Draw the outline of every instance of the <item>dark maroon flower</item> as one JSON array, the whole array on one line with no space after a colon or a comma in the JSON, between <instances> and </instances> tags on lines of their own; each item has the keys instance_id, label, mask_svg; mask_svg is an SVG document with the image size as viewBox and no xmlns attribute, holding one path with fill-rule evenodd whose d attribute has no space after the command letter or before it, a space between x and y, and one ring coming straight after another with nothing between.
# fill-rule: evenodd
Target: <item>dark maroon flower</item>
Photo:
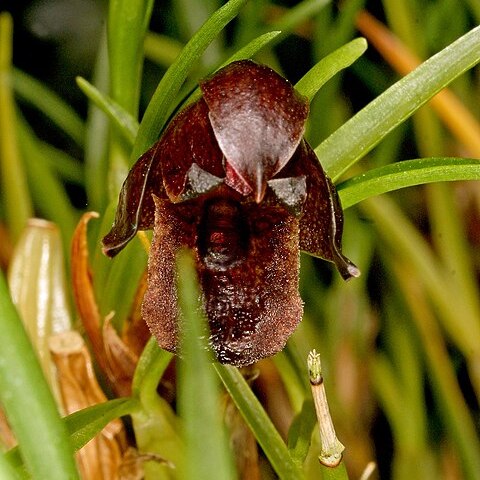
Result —
<instances>
[{"instance_id":1,"label":"dark maroon flower","mask_svg":"<svg viewBox=\"0 0 480 480\"><path fill-rule=\"evenodd\" d=\"M281 350L301 319L303 308L298 291L299 257L300 250L333 262L345 280L360 272L341 252L343 216L335 189L321 167L314 153L303 137L308 111L308 101L298 94L289 82L268 67L246 60L232 63L201 83L202 98L179 113L172 121L158 142L140 158L131 170L123 186L113 228L103 241L105 254L115 256L139 230L154 228L154 232L148 267L148 288L143 301L143 316L162 348L175 352L178 344L179 315L175 285L175 256L180 247L190 247L194 253L211 335L210 341L219 361L240 366L249 364Z\"/></svg>"}]
</instances>

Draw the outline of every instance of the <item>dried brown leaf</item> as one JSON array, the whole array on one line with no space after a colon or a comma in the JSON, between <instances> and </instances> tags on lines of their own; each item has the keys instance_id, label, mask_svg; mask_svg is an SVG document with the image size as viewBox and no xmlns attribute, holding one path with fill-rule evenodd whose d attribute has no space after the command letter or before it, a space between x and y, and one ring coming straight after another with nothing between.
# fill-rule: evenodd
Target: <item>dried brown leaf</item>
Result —
<instances>
[{"instance_id":1,"label":"dried brown leaf","mask_svg":"<svg viewBox=\"0 0 480 480\"><path fill-rule=\"evenodd\" d=\"M138 357L123 341L118 334L111 322L111 316L107 316L104 321L103 328L103 337L104 347L109 367L115 377L115 389L120 396L129 396L131 393L131 384L138 359Z\"/></svg>"},{"instance_id":2,"label":"dried brown leaf","mask_svg":"<svg viewBox=\"0 0 480 480\"><path fill-rule=\"evenodd\" d=\"M72 280L74 297L77 309L89 340L91 343L95 357L101 369L107 373L107 364L101 334L101 318L94 292L92 280L92 275L89 263L89 258L87 240L87 226L89 221L93 218L98 218L99 214L95 212L87 212L81 218L74 232L71 249L71 258Z\"/></svg>"},{"instance_id":3,"label":"dried brown leaf","mask_svg":"<svg viewBox=\"0 0 480 480\"><path fill-rule=\"evenodd\" d=\"M57 379L63 407L66 415L96 404L105 402L107 399L100 387L96 378L90 355L81 336L77 332L71 331L52 336L50 340L50 348L53 360L57 369ZM77 460L84 480L113 480L118 478L118 471L126 444L125 430L121 421L117 419L107 425L98 436L91 441L77 453Z\"/></svg>"},{"instance_id":4,"label":"dried brown leaf","mask_svg":"<svg viewBox=\"0 0 480 480\"><path fill-rule=\"evenodd\" d=\"M87 226L90 219L99 217L96 212L89 212L83 215L74 233L72 244L72 279L75 302L86 333L91 343L95 357L101 369L107 376L115 392L122 396L129 394L135 366L139 356L123 342L107 318L102 324L102 320L95 297L89 260L87 241Z\"/></svg>"},{"instance_id":5,"label":"dried brown leaf","mask_svg":"<svg viewBox=\"0 0 480 480\"><path fill-rule=\"evenodd\" d=\"M13 250L13 245L4 224L0 222L0 269L6 270L10 260Z\"/></svg>"}]
</instances>

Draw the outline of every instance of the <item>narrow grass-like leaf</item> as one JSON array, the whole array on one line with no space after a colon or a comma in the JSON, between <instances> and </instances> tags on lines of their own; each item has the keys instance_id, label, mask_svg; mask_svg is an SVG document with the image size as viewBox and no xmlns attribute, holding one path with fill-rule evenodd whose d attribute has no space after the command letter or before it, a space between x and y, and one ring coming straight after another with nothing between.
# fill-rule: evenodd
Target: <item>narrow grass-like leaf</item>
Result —
<instances>
[{"instance_id":1,"label":"narrow grass-like leaf","mask_svg":"<svg viewBox=\"0 0 480 480\"><path fill-rule=\"evenodd\" d=\"M456 287L438 261L426 241L391 199L386 197L373 200L366 200L361 206L374 220L374 225L381 235L383 240L393 251L396 257L408 262L425 287L429 295L437 308L439 318L452 340L465 355L467 359L473 359L480 357L480 327L476 313L472 312L469 306L457 301ZM470 374L479 377L474 362Z\"/></svg>"},{"instance_id":2,"label":"narrow grass-like leaf","mask_svg":"<svg viewBox=\"0 0 480 480\"><path fill-rule=\"evenodd\" d=\"M480 156L480 125L478 121L466 105L451 90L444 90L432 98L431 105L450 132L470 151L472 156ZM411 50L396 39L388 29L366 12L362 12L357 19L357 24L368 40L394 69L402 75L408 74L420 65L420 58ZM421 111L416 115L415 128L420 147L427 145L436 149L434 152L422 151L422 155L429 155L438 153L438 145L432 138L429 142L421 141L426 138L425 130L432 130L432 122L427 115L432 116ZM463 76L455 82L456 87L460 83L464 83L469 80L467 76ZM417 25L412 19L412 31L416 33ZM418 47L419 42L412 38L412 42ZM397 8L402 3L398 2L394 4ZM410 7L406 7L402 10L407 11ZM472 100L470 100L470 109L472 106ZM438 34L443 35L443 31Z\"/></svg>"},{"instance_id":3,"label":"narrow grass-like leaf","mask_svg":"<svg viewBox=\"0 0 480 480\"><path fill-rule=\"evenodd\" d=\"M108 22L107 26L109 59L111 86L111 97L133 116L137 116L143 61L143 45L150 18L154 0L111 0L109 4Z\"/></svg>"},{"instance_id":4,"label":"narrow grass-like leaf","mask_svg":"<svg viewBox=\"0 0 480 480\"><path fill-rule=\"evenodd\" d=\"M134 413L138 408L138 400L131 398L118 398L80 410L63 418L63 421L70 436L72 447L76 452L80 449L93 438L111 421L126 415ZM23 465L19 447L14 447L5 454L7 459L12 466L17 469Z\"/></svg>"},{"instance_id":5,"label":"narrow grass-like leaf","mask_svg":"<svg viewBox=\"0 0 480 480\"><path fill-rule=\"evenodd\" d=\"M466 0L466 2L470 7L470 8L476 19L477 23L479 23L480 21L480 4L475 0Z\"/></svg>"},{"instance_id":6,"label":"narrow grass-like leaf","mask_svg":"<svg viewBox=\"0 0 480 480\"><path fill-rule=\"evenodd\" d=\"M137 365L133 381L132 390L133 395L139 400L140 408L132 415L137 447L140 451L155 454L175 465L180 465L183 452L183 445L180 437L178 419L169 403L165 399L158 395L157 389L162 376L173 356L172 354L160 349L155 338L152 337L145 347ZM171 467L164 463L150 462L145 465L145 480L170 480L172 476Z\"/></svg>"},{"instance_id":7,"label":"narrow grass-like leaf","mask_svg":"<svg viewBox=\"0 0 480 480\"><path fill-rule=\"evenodd\" d=\"M386 355L380 353L375 356L371 366L372 372L372 382L380 404L384 413L387 417L392 430L393 435L397 437L401 435L403 424L404 426L403 417L404 416L403 403L404 399L402 398L401 391L402 387L397 380L397 373Z\"/></svg>"},{"instance_id":8,"label":"narrow grass-like leaf","mask_svg":"<svg viewBox=\"0 0 480 480\"><path fill-rule=\"evenodd\" d=\"M183 334L181 342L182 359L179 363L178 398L180 416L183 418L186 449L182 477L186 479L199 478L225 480L235 478L232 461L227 445L227 441L222 422L222 416L220 407L218 378L213 372L211 355L207 348L206 338L207 324L201 313L200 296L195 268L192 256L188 252L182 251L177 258L179 304L183 319Z\"/></svg>"},{"instance_id":9,"label":"narrow grass-like leaf","mask_svg":"<svg viewBox=\"0 0 480 480\"><path fill-rule=\"evenodd\" d=\"M82 91L96 106L102 110L119 130L128 142L132 145L137 134L138 130L138 123L134 117L119 104L106 95L101 93L98 89L82 77L77 77L76 81L78 86Z\"/></svg>"},{"instance_id":10,"label":"narrow grass-like leaf","mask_svg":"<svg viewBox=\"0 0 480 480\"><path fill-rule=\"evenodd\" d=\"M214 71L216 71L229 64L235 61L251 58L264 47L272 42L281 32L279 31L271 31L273 32L268 32L254 39L238 50L233 54ZM183 106L190 104L200 99L202 94L198 85L185 102Z\"/></svg>"},{"instance_id":11,"label":"narrow grass-like leaf","mask_svg":"<svg viewBox=\"0 0 480 480\"><path fill-rule=\"evenodd\" d=\"M304 402L306 391L303 378L299 378L294 362L287 352L287 348L286 348L274 357L273 360L285 386L290 401L293 409L296 412L300 411Z\"/></svg>"},{"instance_id":12,"label":"narrow grass-like leaf","mask_svg":"<svg viewBox=\"0 0 480 480\"><path fill-rule=\"evenodd\" d=\"M405 462L402 471L415 478L429 478L430 465L428 459L431 449L428 441L427 426L427 410L424 395L424 367L421 356L421 346L412 331L407 314L404 322L398 322L398 313L404 309L404 301L399 302L398 289L386 300L387 304L384 308L385 316L385 335L389 354L381 353L376 354L371 362L372 374L372 383L382 408L392 428L393 441L396 453L393 463L398 466L405 461L401 452L408 452L412 462ZM405 410L409 411L409 416L405 415Z\"/></svg>"},{"instance_id":13,"label":"narrow grass-like leaf","mask_svg":"<svg viewBox=\"0 0 480 480\"><path fill-rule=\"evenodd\" d=\"M254 434L257 440L278 476L283 480L299 480L304 478L303 472L299 468L290 455L286 445L258 400L239 371L235 367L219 364L214 364L216 370L240 412Z\"/></svg>"},{"instance_id":14,"label":"narrow grass-like leaf","mask_svg":"<svg viewBox=\"0 0 480 480\"><path fill-rule=\"evenodd\" d=\"M293 29L303 22L309 20L328 4L332 1L330 0L303 0L290 9L277 21L270 26L283 33L275 40L278 42L290 34Z\"/></svg>"},{"instance_id":15,"label":"narrow grass-like leaf","mask_svg":"<svg viewBox=\"0 0 480 480\"><path fill-rule=\"evenodd\" d=\"M32 206L26 183L26 173L19 150L16 128L16 119L13 95L11 84L12 36L13 32L12 17L7 13L0 13L0 20L0 144L0 190L6 222L13 240L18 238L28 218L32 216Z\"/></svg>"},{"instance_id":16,"label":"narrow grass-like leaf","mask_svg":"<svg viewBox=\"0 0 480 480\"><path fill-rule=\"evenodd\" d=\"M65 425L70 434L71 441L74 449L77 450L83 447L89 441L97 435L110 421L123 416L131 414L137 410L139 405L137 400L133 398L117 398L76 412L64 418Z\"/></svg>"},{"instance_id":17,"label":"narrow grass-like leaf","mask_svg":"<svg viewBox=\"0 0 480 480\"><path fill-rule=\"evenodd\" d=\"M168 67L173 63L181 52L183 47L182 43L170 37L152 32L148 32L144 44L144 49L145 57L161 66Z\"/></svg>"},{"instance_id":18,"label":"narrow grass-like leaf","mask_svg":"<svg viewBox=\"0 0 480 480\"><path fill-rule=\"evenodd\" d=\"M137 446L140 451L154 453L178 466L184 449L179 435L178 420L171 407L166 400L159 396L157 390L162 376L173 357L170 352L160 349L155 338L151 337L138 361L132 385L132 395L139 400L140 408L132 416ZM170 466L151 461L145 468L145 479L166 480L172 478Z\"/></svg>"},{"instance_id":19,"label":"narrow grass-like leaf","mask_svg":"<svg viewBox=\"0 0 480 480\"><path fill-rule=\"evenodd\" d=\"M109 123L103 112L94 105L90 103L89 105L86 126L85 151L84 159L85 165L85 187L90 210L102 212L107 208L108 202L108 189L104 187L107 183L108 169L108 149L110 137L110 132ZM100 91L108 91L109 85L109 78L106 33L101 38L92 79L93 85Z\"/></svg>"},{"instance_id":20,"label":"narrow grass-like leaf","mask_svg":"<svg viewBox=\"0 0 480 480\"><path fill-rule=\"evenodd\" d=\"M238 50L227 59L219 68L228 65L228 64L238 60L247 59L252 57L261 50L261 49L270 44L281 34L281 31L275 30L263 34L255 38L248 43L243 47Z\"/></svg>"},{"instance_id":21,"label":"narrow grass-like leaf","mask_svg":"<svg viewBox=\"0 0 480 480\"><path fill-rule=\"evenodd\" d=\"M462 478L474 480L480 479L480 443L475 425L475 421L462 393L441 331L424 293L424 288L414 280L412 265L398 259L394 266L394 271L407 301L423 344L429 375L429 379L435 392L438 403L442 411L442 420L449 430L463 474Z\"/></svg>"},{"instance_id":22,"label":"narrow grass-like leaf","mask_svg":"<svg viewBox=\"0 0 480 480\"><path fill-rule=\"evenodd\" d=\"M62 239L65 246L65 251L69 251L70 240L78 220L78 214L71 204L69 198L61 181L51 170L48 162L44 157L45 151L38 144L38 140L22 118L17 122L18 126L18 135L21 142L21 147L27 170L28 185L30 186L31 193L38 211L43 217L56 223L60 228L63 235ZM49 192L48 196L44 192Z\"/></svg>"},{"instance_id":23,"label":"narrow grass-like leaf","mask_svg":"<svg viewBox=\"0 0 480 480\"><path fill-rule=\"evenodd\" d=\"M320 464L321 476L322 480L348 480L348 476L344 461L342 461L339 465L334 468L332 468L322 464Z\"/></svg>"},{"instance_id":24,"label":"narrow grass-like leaf","mask_svg":"<svg viewBox=\"0 0 480 480\"><path fill-rule=\"evenodd\" d=\"M370 197L407 187L428 183L445 181L468 180L480 180L480 160L473 159L444 157L446 158L427 158L403 161L372 169L365 173L352 178L338 185L338 190L343 208L348 208Z\"/></svg>"},{"instance_id":25,"label":"narrow grass-like leaf","mask_svg":"<svg viewBox=\"0 0 480 480\"><path fill-rule=\"evenodd\" d=\"M320 88L331 78L340 71L348 67L364 53L367 48L367 41L362 38L358 38L348 43L322 59L313 67L296 83L295 87L299 92L307 97L311 101Z\"/></svg>"},{"instance_id":26,"label":"narrow grass-like leaf","mask_svg":"<svg viewBox=\"0 0 480 480\"><path fill-rule=\"evenodd\" d=\"M66 428L59 416L53 397L43 376L41 368L16 310L10 298L4 275L0 275L0 329L3 335L8 341L4 342L0 352L0 401L5 410L10 423L18 440L25 463L34 478L54 480L77 479L78 475L73 457L73 452Z\"/></svg>"},{"instance_id":27,"label":"narrow grass-like leaf","mask_svg":"<svg viewBox=\"0 0 480 480\"><path fill-rule=\"evenodd\" d=\"M133 149L131 157L132 164L154 142L166 123L176 96L194 64L217 35L239 12L247 0L231 0L212 15L185 46L175 62L167 71L161 80L143 117Z\"/></svg>"},{"instance_id":28,"label":"narrow grass-like leaf","mask_svg":"<svg viewBox=\"0 0 480 480\"><path fill-rule=\"evenodd\" d=\"M37 140L37 147L52 173L56 174L64 181L78 185L83 187L85 179L83 163L75 159L64 151L56 148L50 144L39 140Z\"/></svg>"},{"instance_id":29,"label":"narrow grass-like leaf","mask_svg":"<svg viewBox=\"0 0 480 480\"><path fill-rule=\"evenodd\" d=\"M318 26L315 37L316 49L320 57L337 49L347 42L357 34L355 22L359 13L365 6L367 0L349 0L342 4L340 15L336 15L336 6L332 5L330 12L330 20L327 28ZM322 56L322 52L325 52Z\"/></svg>"},{"instance_id":30,"label":"narrow grass-like leaf","mask_svg":"<svg viewBox=\"0 0 480 480\"><path fill-rule=\"evenodd\" d=\"M288 449L293 460L297 462L300 467L303 464L310 448L311 439L313 430L317 422L317 418L315 412L315 407L312 399L310 398L305 399L301 410L294 419L288 433Z\"/></svg>"},{"instance_id":31,"label":"narrow grass-like leaf","mask_svg":"<svg viewBox=\"0 0 480 480\"><path fill-rule=\"evenodd\" d=\"M159 382L170 361L174 355L160 348L155 338L151 337L144 349L137 364L132 384L132 394L138 397L152 394L156 394L156 390Z\"/></svg>"},{"instance_id":32,"label":"narrow grass-like leaf","mask_svg":"<svg viewBox=\"0 0 480 480\"><path fill-rule=\"evenodd\" d=\"M323 166L333 180L337 180L347 169L366 154L394 128L411 115L421 106L457 77L480 61L480 27L476 27L422 64L412 72L393 85L344 124L317 147L315 151Z\"/></svg>"},{"instance_id":33,"label":"narrow grass-like leaf","mask_svg":"<svg viewBox=\"0 0 480 480\"><path fill-rule=\"evenodd\" d=\"M43 84L21 70L13 69L13 86L16 94L23 100L27 102L41 112L80 146L83 146L85 138L85 126L83 121L73 108L54 92L48 88Z\"/></svg>"},{"instance_id":34,"label":"narrow grass-like leaf","mask_svg":"<svg viewBox=\"0 0 480 480\"><path fill-rule=\"evenodd\" d=\"M472 244L467 233L470 215L465 215L461 207L456 186L444 183L432 185L427 189L428 209L430 213L430 226L435 249L441 258L441 262L445 267L447 271L454 272L453 279L461 295L458 300L467 305L477 318L480 318L480 293L478 281L476 264L472 259Z\"/></svg>"},{"instance_id":35,"label":"narrow grass-like leaf","mask_svg":"<svg viewBox=\"0 0 480 480\"><path fill-rule=\"evenodd\" d=\"M19 477L9 461L4 454L0 453L0 479L5 480L17 480Z\"/></svg>"},{"instance_id":36,"label":"narrow grass-like leaf","mask_svg":"<svg viewBox=\"0 0 480 480\"><path fill-rule=\"evenodd\" d=\"M216 0L204 0L200 2L197 0L173 0L172 5L179 30L182 38L186 41L191 38L207 19L221 6L223 2ZM221 32L211 43L200 60L201 67L207 67L217 64L223 56L223 49L225 45L225 38Z\"/></svg>"}]
</instances>

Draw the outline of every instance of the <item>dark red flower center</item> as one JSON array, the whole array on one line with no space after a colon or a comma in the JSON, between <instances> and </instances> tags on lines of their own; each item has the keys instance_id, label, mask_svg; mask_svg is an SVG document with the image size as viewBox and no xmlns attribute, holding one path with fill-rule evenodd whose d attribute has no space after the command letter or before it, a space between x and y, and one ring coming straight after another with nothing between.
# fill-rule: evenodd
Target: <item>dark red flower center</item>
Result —
<instances>
[{"instance_id":1,"label":"dark red flower center","mask_svg":"<svg viewBox=\"0 0 480 480\"><path fill-rule=\"evenodd\" d=\"M248 226L243 218L240 204L234 200L222 198L214 198L205 204L203 217L200 223L198 244L201 257L207 267L216 270L224 270L235 265L246 257L248 248L248 236L249 238Z\"/></svg>"}]
</instances>

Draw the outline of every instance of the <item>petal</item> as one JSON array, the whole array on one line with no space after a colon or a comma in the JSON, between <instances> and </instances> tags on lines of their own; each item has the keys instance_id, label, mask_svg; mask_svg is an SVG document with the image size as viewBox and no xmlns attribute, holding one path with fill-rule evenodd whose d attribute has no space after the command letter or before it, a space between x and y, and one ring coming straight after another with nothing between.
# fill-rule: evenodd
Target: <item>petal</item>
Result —
<instances>
[{"instance_id":1,"label":"petal","mask_svg":"<svg viewBox=\"0 0 480 480\"><path fill-rule=\"evenodd\" d=\"M215 177L224 177L223 160L223 155L215 138L208 116L208 108L204 100L200 100L179 113L172 121L160 140L161 163L164 185L167 193L172 202L177 202L185 200L184 191L189 190L188 177L191 167L195 164L202 170ZM193 193L191 189L187 196L191 198ZM201 190L198 194L205 193Z\"/></svg>"},{"instance_id":2,"label":"petal","mask_svg":"<svg viewBox=\"0 0 480 480\"><path fill-rule=\"evenodd\" d=\"M290 83L271 69L248 60L244 60L232 63L201 83L201 88L209 110L209 115L216 139L229 164L237 175L251 188L258 203L263 197L267 181L283 168L292 156L302 137L308 112L308 102L296 92ZM238 184L238 179L233 178L227 173L226 183L233 188Z\"/></svg>"},{"instance_id":3,"label":"petal","mask_svg":"<svg viewBox=\"0 0 480 480\"><path fill-rule=\"evenodd\" d=\"M138 230L153 228L155 207L152 198L152 193L161 199L167 196L174 202L179 202L207 192L221 183L224 175L223 164L223 155L217 144L208 116L208 109L203 98L178 114L172 121L158 142L143 155L131 169L121 191L115 219L112 229L103 239L104 253L113 258L133 238Z\"/></svg>"},{"instance_id":4,"label":"petal","mask_svg":"<svg viewBox=\"0 0 480 480\"><path fill-rule=\"evenodd\" d=\"M195 226L198 221L199 214L196 202L187 202L179 204L172 204L169 200L154 198L156 209L154 231L148 264L148 284L142 306L142 316L161 347L169 351L175 352L177 348L178 330L177 322L178 316L177 294L175 286L175 260L178 250L183 247L193 247L195 240Z\"/></svg>"},{"instance_id":5,"label":"petal","mask_svg":"<svg viewBox=\"0 0 480 480\"><path fill-rule=\"evenodd\" d=\"M119 253L135 235L137 231L152 228L154 220L154 204L152 198L152 193L160 197L165 197L158 160L160 142L157 142L137 161L130 171L122 187L120 194L114 223L111 230L103 239L103 252L108 256L112 257Z\"/></svg>"},{"instance_id":6,"label":"petal","mask_svg":"<svg viewBox=\"0 0 480 480\"><path fill-rule=\"evenodd\" d=\"M156 219L148 269L148 286L141 313L161 347L173 352L177 350L179 313L175 285L175 257L178 250L185 246L194 249L211 335L210 341L219 361L240 366L247 365L280 351L301 320L303 308L298 292L299 259L298 238L298 219L288 213L285 208L276 206L240 205L238 197L224 195L206 200L174 204L156 198Z\"/></svg>"},{"instance_id":7,"label":"petal","mask_svg":"<svg viewBox=\"0 0 480 480\"><path fill-rule=\"evenodd\" d=\"M179 198L183 201L192 199L200 195L207 193L223 183L223 179L211 174L204 170L195 163L192 164L186 174L184 189Z\"/></svg>"},{"instance_id":8,"label":"petal","mask_svg":"<svg viewBox=\"0 0 480 480\"><path fill-rule=\"evenodd\" d=\"M300 249L310 254L335 263L337 268L344 279L359 276L360 272L356 266L346 257L341 253L341 245L343 230L343 213L336 190L334 186L323 170L314 152L304 139L299 146L287 168L280 174L294 176L302 174L306 176L307 184L307 198L303 208L303 213L300 219Z\"/></svg>"},{"instance_id":9,"label":"petal","mask_svg":"<svg viewBox=\"0 0 480 480\"><path fill-rule=\"evenodd\" d=\"M278 200L294 215L299 216L302 212L307 195L306 179L304 175L296 177L277 178L268 181L267 184L273 191Z\"/></svg>"},{"instance_id":10,"label":"petal","mask_svg":"<svg viewBox=\"0 0 480 480\"><path fill-rule=\"evenodd\" d=\"M242 211L234 222L241 231L236 236L223 227L225 235L224 246L228 246L231 253L230 260L217 263L211 261L205 248L197 250L199 273L211 335L211 343L219 362L243 366L279 352L301 320L303 308L298 292L299 257L298 242L298 220L281 207L262 207L250 204L241 207ZM211 228L200 232L201 236L215 238L215 233L222 233L222 217L210 222ZM219 244L214 244L211 249L219 251ZM235 237L238 243L230 246ZM246 220L246 225L242 224L241 219Z\"/></svg>"}]
</instances>

